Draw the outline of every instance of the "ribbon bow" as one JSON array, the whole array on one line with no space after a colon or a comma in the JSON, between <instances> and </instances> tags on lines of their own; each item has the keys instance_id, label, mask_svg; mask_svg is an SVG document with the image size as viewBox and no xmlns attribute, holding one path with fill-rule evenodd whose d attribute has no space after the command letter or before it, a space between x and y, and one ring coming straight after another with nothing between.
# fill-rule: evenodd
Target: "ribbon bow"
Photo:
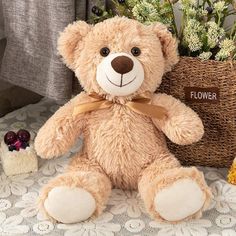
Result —
<instances>
[{"instance_id":1,"label":"ribbon bow","mask_svg":"<svg viewBox=\"0 0 236 236\"><path fill-rule=\"evenodd\" d=\"M162 119L166 117L167 117L167 113L166 109L160 106L149 104L148 104L151 100L152 99L142 96L137 96L139 97L135 97L132 101L129 101L124 104L119 104L127 107L133 111L139 114L140 114L153 118ZM77 116L76 115L96 110L106 109L109 108L115 104L115 102L111 101L109 101L95 93L93 93L88 95L96 100L78 105L74 108L73 115Z\"/></svg>"}]
</instances>

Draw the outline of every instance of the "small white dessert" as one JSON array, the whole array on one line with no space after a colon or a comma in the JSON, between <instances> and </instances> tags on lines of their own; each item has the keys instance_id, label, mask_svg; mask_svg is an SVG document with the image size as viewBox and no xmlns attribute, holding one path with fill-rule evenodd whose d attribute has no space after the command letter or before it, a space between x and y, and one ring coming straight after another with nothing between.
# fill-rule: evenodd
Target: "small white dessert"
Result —
<instances>
[{"instance_id":1,"label":"small white dessert","mask_svg":"<svg viewBox=\"0 0 236 236\"><path fill-rule=\"evenodd\" d=\"M33 147L33 143L30 143L30 146L25 149L20 149L19 151L13 150L15 151L10 151L8 150L8 146L3 142L1 143L0 154L1 160L3 168L4 171L7 176L21 174L32 172L36 172L38 169L38 163L37 156L35 152Z\"/></svg>"}]
</instances>

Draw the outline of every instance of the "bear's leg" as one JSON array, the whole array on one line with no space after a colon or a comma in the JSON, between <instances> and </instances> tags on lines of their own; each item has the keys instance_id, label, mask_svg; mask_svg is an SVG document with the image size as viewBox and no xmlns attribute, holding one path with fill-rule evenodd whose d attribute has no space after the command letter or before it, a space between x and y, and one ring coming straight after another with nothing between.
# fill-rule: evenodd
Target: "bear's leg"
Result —
<instances>
[{"instance_id":1,"label":"bear's leg","mask_svg":"<svg viewBox=\"0 0 236 236\"><path fill-rule=\"evenodd\" d=\"M74 223L83 221L89 218L98 216L104 209L111 191L111 183L107 176L103 172L99 165L94 162L80 156L76 156L72 161L65 173L58 176L50 181L42 190L39 201L39 206L46 214L50 218L59 222L66 223Z\"/></svg>"},{"instance_id":2,"label":"bear's leg","mask_svg":"<svg viewBox=\"0 0 236 236\"><path fill-rule=\"evenodd\" d=\"M198 218L202 216L202 211L206 209L211 201L212 195L210 189L205 182L203 174L194 167L182 167L172 154L167 153L161 155L158 159L144 170L141 176L138 186L140 194L145 204L147 210L153 218L157 220L173 222L173 223L188 219Z\"/></svg>"}]
</instances>

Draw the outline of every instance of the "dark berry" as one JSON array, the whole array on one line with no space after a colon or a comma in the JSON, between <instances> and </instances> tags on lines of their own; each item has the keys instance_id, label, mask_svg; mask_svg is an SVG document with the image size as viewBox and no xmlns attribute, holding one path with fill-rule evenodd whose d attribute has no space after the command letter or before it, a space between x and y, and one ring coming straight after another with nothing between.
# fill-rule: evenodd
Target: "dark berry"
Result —
<instances>
[{"instance_id":1,"label":"dark berry","mask_svg":"<svg viewBox=\"0 0 236 236\"><path fill-rule=\"evenodd\" d=\"M12 152L12 151L16 150L16 147L14 145L10 145L9 147L8 145L8 150Z\"/></svg>"},{"instance_id":2,"label":"dark berry","mask_svg":"<svg viewBox=\"0 0 236 236\"><path fill-rule=\"evenodd\" d=\"M141 54L141 50L137 47L133 47L131 50L131 52L133 55L134 56L139 56Z\"/></svg>"},{"instance_id":3,"label":"dark berry","mask_svg":"<svg viewBox=\"0 0 236 236\"><path fill-rule=\"evenodd\" d=\"M6 133L4 137L4 140L5 144L10 145L16 142L17 140L17 136L15 132L11 131L10 131Z\"/></svg>"},{"instance_id":4,"label":"dark berry","mask_svg":"<svg viewBox=\"0 0 236 236\"><path fill-rule=\"evenodd\" d=\"M23 142L22 141L20 148L25 149L28 147L29 147L29 143Z\"/></svg>"},{"instance_id":5,"label":"dark berry","mask_svg":"<svg viewBox=\"0 0 236 236\"><path fill-rule=\"evenodd\" d=\"M124 4L125 2L125 0L118 0L119 5L120 4Z\"/></svg>"},{"instance_id":6,"label":"dark berry","mask_svg":"<svg viewBox=\"0 0 236 236\"><path fill-rule=\"evenodd\" d=\"M206 9L209 15L210 14L213 12L213 8L208 6L207 8L206 6Z\"/></svg>"},{"instance_id":7,"label":"dark berry","mask_svg":"<svg viewBox=\"0 0 236 236\"><path fill-rule=\"evenodd\" d=\"M101 56L105 57L109 55L110 51L111 50L107 47L103 47L105 48L101 48L100 52Z\"/></svg>"},{"instance_id":8,"label":"dark berry","mask_svg":"<svg viewBox=\"0 0 236 236\"><path fill-rule=\"evenodd\" d=\"M94 6L93 6L91 10L93 14L97 15L98 16L102 16L103 12L102 9L98 8L100 7Z\"/></svg>"},{"instance_id":9,"label":"dark berry","mask_svg":"<svg viewBox=\"0 0 236 236\"><path fill-rule=\"evenodd\" d=\"M26 130L22 129L18 131L17 134L18 139L22 142L29 142L30 138L30 133Z\"/></svg>"}]
</instances>

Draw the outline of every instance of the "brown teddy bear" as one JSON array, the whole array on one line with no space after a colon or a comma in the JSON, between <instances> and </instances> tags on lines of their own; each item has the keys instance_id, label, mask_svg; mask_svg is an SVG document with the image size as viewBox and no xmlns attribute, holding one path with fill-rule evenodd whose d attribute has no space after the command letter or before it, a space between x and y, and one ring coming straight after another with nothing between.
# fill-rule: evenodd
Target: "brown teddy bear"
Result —
<instances>
[{"instance_id":1,"label":"brown teddy bear","mask_svg":"<svg viewBox=\"0 0 236 236\"><path fill-rule=\"evenodd\" d=\"M65 173L60 175L53 179L43 188L40 199L41 206L50 218L60 222L67 223L80 222L99 215L105 207L112 187L139 191L148 212L156 220L175 222L200 217L209 204L211 197L211 192L205 182L203 174L194 167L182 167L177 159L169 152L165 140L164 134L173 142L183 146L200 140L204 132L203 124L197 114L187 106L171 96L154 93L161 83L163 74L171 69L178 60L176 41L166 27L159 23L146 26L134 20L122 17L115 17L93 26L81 21L69 25L61 34L58 41L58 49L68 67L74 71L85 91L76 96L53 115L39 131L35 141L35 147L39 156L48 159L60 156L68 151L79 136L83 134L84 144L82 152L74 156Z\"/></svg>"}]
</instances>

